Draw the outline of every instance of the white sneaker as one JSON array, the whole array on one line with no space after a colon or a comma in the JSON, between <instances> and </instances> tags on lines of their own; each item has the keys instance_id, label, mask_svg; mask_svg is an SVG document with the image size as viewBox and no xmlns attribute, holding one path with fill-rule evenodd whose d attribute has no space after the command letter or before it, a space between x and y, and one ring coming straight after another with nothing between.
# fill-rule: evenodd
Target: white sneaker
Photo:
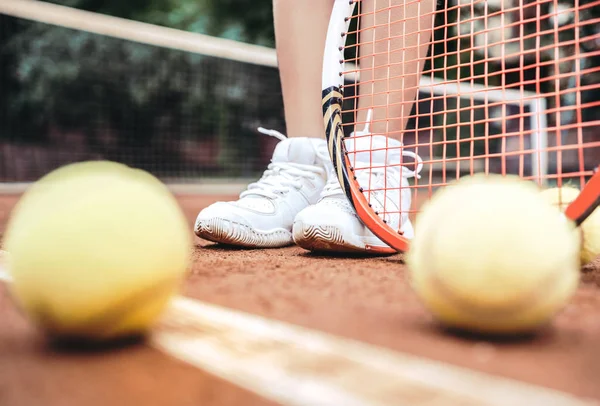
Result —
<instances>
[{"instance_id":1,"label":"white sneaker","mask_svg":"<svg viewBox=\"0 0 600 406\"><path fill-rule=\"evenodd\" d=\"M287 138L276 131L259 128L261 132L275 137L281 140L276 146L271 162L259 181L249 185L237 201L215 203L200 212L195 223L195 235L210 241L244 247L259 248L282 247L293 243L291 231L294 217L303 209L313 204L318 200L326 182L331 165L325 140L308 138Z\"/></svg>"},{"instance_id":2,"label":"white sneaker","mask_svg":"<svg viewBox=\"0 0 600 406\"><path fill-rule=\"evenodd\" d=\"M402 142L379 135L368 135L354 140L350 137L345 140L350 158L353 162L358 182L362 185L370 185L370 193L369 200L374 209L382 211L385 203L385 219L390 226L402 232L405 237L414 238L414 230L408 214L411 204L411 192L407 178L418 176L422 168L422 160L414 153L402 150ZM294 242L303 248L313 251L355 252L357 253L390 254L397 252L377 237L361 222L341 188L337 178L333 173L325 187L320 200L317 204L303 210L296 217L293 227ZM415 159L417 167L415 172L400 164L401 156L408 156Z\"/></svg>"}]
</instances>

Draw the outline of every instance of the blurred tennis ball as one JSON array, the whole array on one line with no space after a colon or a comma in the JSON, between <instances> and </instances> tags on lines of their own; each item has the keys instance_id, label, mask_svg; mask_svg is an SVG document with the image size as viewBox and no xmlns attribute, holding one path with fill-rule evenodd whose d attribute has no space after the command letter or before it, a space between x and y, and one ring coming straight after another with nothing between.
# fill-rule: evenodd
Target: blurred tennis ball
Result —
<instances>
[{"instance_id":1,"label":"blurred tennis ball","mask_svg":"<svg viewBox=\"0 0 600 406\"><path fill-rule=\"evenodd\" d=\"M541 196L535 184L513 177L503 177L499 175L478 175L464 178L436 192L430 201L425 204L417 218L416 233L407 256L411 286L424 304L440 322L447 326L479 333L506 334L530 333L548 322L552 316L564 306L574 293L579 281L578 240L573 237L573 225L565 221Z\"/></svg>"},{"instance_id":2,"label":"blurred tennis ball","mask_svg":"<svg viewBox=\"0 0 600 406\"><path fill-rule=\"evenodd\" d=\"M562 211L564 212L571 202L578 196L580 192L577 188L570 186L565 186L560 188L553 188L542 190L542 195L552 204L558 207Z\"/></svg>"},{"instance_id":3,"label":"blurred tennis ball","mask_svg":"<svg viewBox=\"0 0 600 406\"><path fill-rule=\"evenodd\" d=\"M159 316L178 289L188 266L192 241L187 222L176 200L159 180L145 172L112 162L95 161L68 165L50 173L35 183L21 199L11 214L5 235L4 248L10 253L9 270L13 280L11 290L20 305L31 318L52 337L101 341L145 333Z\"/></svg>"},{"instance_id":4,"label":"blurred tennis ball","mask_svg":"<svg viewBox=\"0 0 600 406\"><path fill-rule=\"evenodd\" d=\"M581 246L580 255L581 265L587 265L597 258L600 254L600 210L596 209L578 228L578 235L581 240ZM570 203L576 199L581 190L571 186L564 186L559 188L557 187L544 190L542 194L551 204L557 207L563 212L566 210Z\"/></svg>"}]
</instances>

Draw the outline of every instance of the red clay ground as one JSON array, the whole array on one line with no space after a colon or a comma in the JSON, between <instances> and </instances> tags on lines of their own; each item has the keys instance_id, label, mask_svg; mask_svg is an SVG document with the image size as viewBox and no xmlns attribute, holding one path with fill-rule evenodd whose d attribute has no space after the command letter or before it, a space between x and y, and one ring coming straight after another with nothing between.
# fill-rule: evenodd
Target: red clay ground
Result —
<instances>
[{"instance_id":1,"label":"red clay ground","mask_svg":"<svg viewBox=\"0 0 600 406\"><path fill-rule=\"evenodd\" d=\"M315 256L295 247L273 250L240 250L220 247L198 240L192 273L185 287L185 294L197 299L420 355L593 398L600 399L600 266L591 267L582 274L582 284L572 302L555 320L552 326L535 337L508 341L483 341L476 338L454 335L441 330L422 307L405 282L405 268L400 255L375 259ZM15 310L5 292L0 287L0 404L4 406L37 404L54 405L81 404L92 405L144 403L148 405L194 405L272 404L265 400L141 345L94 353L67 353L49 349L31 326ZM179 196L180 202L190 220L190 227L198 210L220 197ZM0 235L16 197L0 197Z\"/></svg>"}]
</instances>

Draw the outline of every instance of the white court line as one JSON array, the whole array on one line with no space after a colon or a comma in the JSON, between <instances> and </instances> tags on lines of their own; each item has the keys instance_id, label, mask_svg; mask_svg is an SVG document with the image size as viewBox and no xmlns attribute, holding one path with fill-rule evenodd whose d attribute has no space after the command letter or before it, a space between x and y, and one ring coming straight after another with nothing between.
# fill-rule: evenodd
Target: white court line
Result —
<instances>
[{"instance_id":1,"label":"white court line","mask_svg":"<svg viewBox=\"0 0 600 406\"><path fill-rule=\"evenodd\" d=\"M6 259L6 252L2 250L0 250L0 281L10 282L11 278L9 274L5 265Z\"/></svg>"},{"instance_id":2,"label":"white court line","mask_svg":"<svg viewBox=\"0 0 600 406\"><path fill-rule=\"evenodd\" d=\"M280 404L292 406L336 406L423 405L504 406L533 405L558 406L596 405L600 403L550 389L490 375L370 345L363 343L185 298L179 296L172 303L150 338L151 345L171 356ZM10 283L10 277L0 263L0 279Z\"/></svg>"},{"instance_id":3,"label":"white court line","mask_svg":"<svg viewBox=\"0 0 600 406\"><path fill-rule=\"evenodd\" d=\"M294 406L335 406L424 405L503 406L534 405L555 406L600 405L600 403L580 398L569 394L402 353L269 319L181 297L173 301L151 335L151 345L171 356L280 404ZM10 283L10 277L1 262L4 252L0 251L0 279Z\"/></svg>"},{"instance_id":4,"label":"white court line","mask_svg":"<svg viewBox=\"0 0 600 406\"><path fill-rule=\"evenodd\" d=\"M600 404L557 391L409 355L351 340L185 298L176 298L150 339L153 345L172 356L263 396L285 405L299 406L328 405L334 406L393 405L542 405L546 406Z\"/></svg>"},{"instance_id":5,"label":"white court line","mask_svg":"<svg viewBox=\"0 0 600 406\"><path fill-rule=\"evenodd\" d=\"M0 266L0 281L9 282L11 281L11 278L9 274L5 268L1 264Z\"/></svg>"},{"instance_id":6,"label":"white court line","mask_svg":"<svg viewBox=\"0 0 600 406\"><path fill-rule=\"evenodd\" d=\"M503 406L534 405L557 406L594 405L600 404L565 393L401 353L347 339L185 298L179 296L172 303L151 336L150 344L171 356L278 403L293 406L315 406L444 405L494 405ZM10 282L10 276L0 261L0 280Z\"/></svg>"}]
</instances>

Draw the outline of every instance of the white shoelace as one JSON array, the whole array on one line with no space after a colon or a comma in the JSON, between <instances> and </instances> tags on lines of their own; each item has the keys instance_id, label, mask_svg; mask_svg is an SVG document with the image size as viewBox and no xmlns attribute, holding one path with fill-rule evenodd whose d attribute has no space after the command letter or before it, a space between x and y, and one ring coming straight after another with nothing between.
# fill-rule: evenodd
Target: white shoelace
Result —
<instances>
[{"instance_id":1,"label":"white shoelace","mask_svg":"<svg viewBox=\"0 0 600 406\"><path fill-rule=\"evenodd\" d=\"M310 165L285 162L271 162L260 179L256 182L250 184L245 191L240 194L240 198L251 195L257 195L273 199L283 195L294 189L298 190L302 188L302 181L308 179L308 180L317 181L318 177L323 177L326 173L326 169L315 165ZM262 133L276 138L282 141L288 139L285 135L275 130L270 130L260 127L257 130ZM324 159L323 151L316 151L318 158Z\"/></svg>"},{"instance_id":2,"label":"white shoelace","mask_svg":"<svg viewBox=\"0 0 600 406\"><path fill-rule=\"evenodd\" d=\"M386 174L397 177L397 167L377 168L369 168L369 163L357 163L354 164L362 169L355 171L360 185L361 179L367 174L375 175L375 184L385 184L385 180ZM401 164L402 176L407 179L414 177L420 179L420 173L423 167L423 162L421 157L414 152L402 150L402 156L407 156L413 158L417 166L415 170L411 170ZM329 177L321 196L322 197L340 195L344 195L336 174L332 172ZM365 136L370 135L369 129L372 113L372 109L368 109L366 121L363 131L357 131L351 136ZM393 179L400 184L400 178Z\"/></svg>"},{"instance_id":3,"label":"white shoelace","mask_svg":"<svg viewBox=\"0 0 600 406\"><path fill-rule=\"evenodd\" d=\"M316 166L291 163L275 162L268 165L260 180L249 185L246 191L242 192L240 198L250 195L260 195L270 198L274 198L288 192L291 188L300 189L302 185L302 179L316 180L317 176L323 176L327 170ZM386 175L398 177L399 167L389 167L387 168L372 168L357 171L357 177L362 178L369 173L375 176L374 183L384 185ZM331 165L329 165L331 172L321 195L322 198L327 196L344 195L336 175L331 169ZM421 157L414 152L402 150L402 155L414 158L417 165L416 170L411 170L401 165L402 176L408 179L414 177L419 178L423 165ZM276 138L282 141L288 138L278 131L259 127L257 131ZM327 148L317 150L317 156L326 163L330 160ZM362 131L355 134L368 135L369 121L371 114L369 110L366 127ZM393 179L400 184L400 178ZM368 167L368 163L362 167Z\"/></svg>"}]
</instances>

